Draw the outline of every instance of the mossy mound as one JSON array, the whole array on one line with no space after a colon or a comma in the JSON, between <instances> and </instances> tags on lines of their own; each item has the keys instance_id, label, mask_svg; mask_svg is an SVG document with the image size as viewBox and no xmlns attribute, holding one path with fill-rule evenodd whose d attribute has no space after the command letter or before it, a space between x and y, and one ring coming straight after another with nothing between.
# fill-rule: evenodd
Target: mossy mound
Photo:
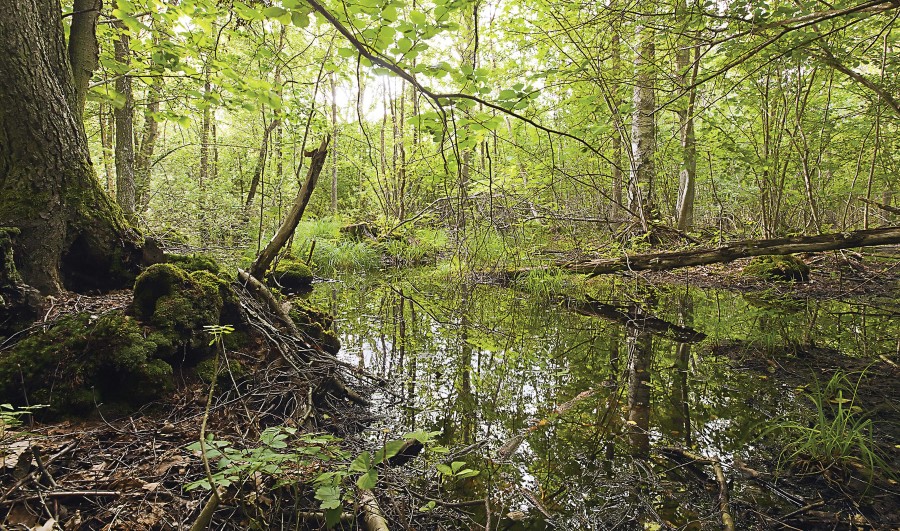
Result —
<instances>
[{"instance_id":1,"label":"mossy mound","mask_svg":"<svg viewBox=\"0 0 900 531\"><path fill-rule=\"evenodd\" d=\"M203 271L207 271L218 276L222 274L222 270L218 263L210 256L199 254L192 254L188 255L180 254L166 254L166 262L173 264L188 272Z\"/></svg>"},{"instance_id":2,"label":"mossy mound","mask_svg":"<svg viewBox=\"0 0 900 531\"><path fill-rule=\"evenodd\" d=\"M157 329L150 337L159 344L159 357L169 359L177 353L185 361L202 359L210 353L209 339L203 332L204 327L220 324L236 324L221 322L226 298L230 305L237 305L236 296L225 281L205 270L189 273L172 264L157 264L150 267L139 276L135 282L133 309L136 316Z\"/></svg>"},{"instance_id":3,"label":"mossy mound","mask_svg":"<svg viewBox=\"0 0 900 531\"><path fill-rule=\"evenodd\" d=\"M767 280L778 280L804 282L809 280L809 276L810 268L801 260L791 255L766 255L752 258L748 264L743 270L744 275Z\"/></svg>"},{"instance_id":4,"label":"mossy mound","mask_svg":"<svg viewBox=\"0 0 900 531\"><path fill-rule=\"evenodd\" d=\"M291 310L289 314L292 319L299 329L309 338L327 352L333 354L337 354L341 347L340 341L336 334L331 328L333 324L333 316L328 313L307 305L297 304Z\"/></svg>"},{"instance_id":5,"label":"mossy mound","mask_svg":"<svg viewBox=\"0 0 900 531\"><path fill-rule=\"evenodd\" d=\"M72 314L61 319L44 332L25 339L0 356L0 401L16 404L49 404L52 414L84 413L105 402L139 405L160 397L174 387L173 369L170 364L155 357L159 346L150 335L146 337L142 328L134 319L120 311L111 311L99 317L86 313Z\"/></svg>"},{"instance_id":6,"label":"mossy mound","mask_svg":"<svg viewBox=\"0 0 900 531\"><path fill-rule=\"evenodd\" d=\"M313 275L311 270L307 265L300 261L292 258L285 258L280 261L275 268L267 277L267 283L276 285L282 289L282 291L289 293L294 292L301 292L309 289L313 279Z\"/></svg>"}]
</instances>

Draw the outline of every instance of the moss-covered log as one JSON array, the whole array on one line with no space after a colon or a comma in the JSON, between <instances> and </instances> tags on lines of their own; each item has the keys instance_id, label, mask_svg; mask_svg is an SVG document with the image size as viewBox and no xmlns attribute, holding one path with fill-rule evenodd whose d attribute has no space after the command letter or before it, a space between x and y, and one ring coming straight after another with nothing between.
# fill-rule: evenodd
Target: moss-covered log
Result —
<instances>
[{"instance_id":1,"label":"moss-covered log","mask_svg":"<svg viewBox=\"0 0 900 531\"><path fill-rule=\"evenodd\" d=\"M634 255L611 259L598 259L574 263L558 264L558 266L572 272L593 275L598 275L629 271L651 270L655 271L733 261L742 258L767 255L783 255L796 253L815 252L861 247L900 244L900 227L883 228L840 233L761 240L747 240L735 242L716 248ZM506 273L507 278L514 278L538 268L526 268Z\"/></svg>"}]
</instances>

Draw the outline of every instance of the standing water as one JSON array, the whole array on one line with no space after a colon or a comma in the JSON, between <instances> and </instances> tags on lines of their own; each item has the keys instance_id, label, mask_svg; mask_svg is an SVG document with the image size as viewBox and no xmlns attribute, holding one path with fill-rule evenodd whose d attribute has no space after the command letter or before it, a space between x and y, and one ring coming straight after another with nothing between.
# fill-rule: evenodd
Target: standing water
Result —
<instances>
[{"instance_id":1,"label":"standing water","mask_svg":"<svg viewBox=\"0 0 900 531\"><path fill-rule=\"evenodd\" d=\"M896 301L808 301L738 294L671 285L650 286L620 279L596 286L576 301L503 287L435 281L423 273L349 278L317 285L311 301L334 312L344 360L390 381L379 400L380 414L372 433L436 432L436 454L411 464L422 474L421 510L443 511L445 528L547 529L720 529L728 516L738 528L815 527L824 507L847 522L897 518L897 497L890 484L873 480L858 466L850 470L867 494L846 501L831 499L807 474L814 469L792 426L815 426L814 398L825 396L828 381L843 374L850 385L875 379L872 364L896 355L900 338ZM854 412L880 411L874 437L888 441L874 468L889 467L896 454L897 392L890 383L886 394L852 397Z\"/></svg>"}]
</instances>

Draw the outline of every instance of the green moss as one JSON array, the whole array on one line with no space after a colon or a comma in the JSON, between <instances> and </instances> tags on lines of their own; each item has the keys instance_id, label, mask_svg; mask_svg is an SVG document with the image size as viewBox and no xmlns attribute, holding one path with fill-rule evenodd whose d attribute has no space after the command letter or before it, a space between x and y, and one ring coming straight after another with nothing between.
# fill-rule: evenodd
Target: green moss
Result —
<instances>
[{"instance_id":1,"label":"green moss","mask_svg":"<svg viewBox=\"0 0 900 531\"><path fill-rule=\"evenodd\" d=\"M267 282L280 286L286 292L293 292L302 291L309 288L313 279L313 275L311 269L305 264L297 259L285 258L280 261L272 272L267 276Z\"/></svg>"},{"instance_id":2,"label":"green moss","mask_svg":"<svg viewBox=\"0 0 900 531\"><path fill-rule=\"evenodd\" d=\"M168 263L176 265L187 272L202 271L207 271L216 275L220 275L222 271L218 263L210 256L199 254L184 255L180 254L168 254L165 259Z\"/></svg>"},{"instance_id":3,"label":"green moss","mask_svg":"<svg viewBox=\"0 0 900 531\"><path fill-rule=\"evenodd\" d=\"M203 270L188 274L177 266L170 264L156 264L141 274L135 282L133 307L135 315L155 328L154 338L159 346L157 355L164 359L172 359L176 352L185 360L202 358L210 353L209 340L203 330L205 326L236 323L221 323L226 296L232 305L237 304L235 295L226 282L210 272Z\"/></svg>"},{"instance_id":4,"label":"green moss","mask_svg":"<svg viewBox=\"0 0 900 531\"><path fill-rule=\"evenodd\" d=\"M16 404L31 403L48 403L54 413L82 413L92 409L94 404L107 400L121 401L136 406L159 397L174 386L172 366L153 357L159 347L151 335L146 337L140 325L132 318L119 311L113 311L97 317L84 312L62 318L48 330L25 339L0 356L0 400Z\"/></svg>"},{"instance_id":5,"label":"green moss","mask_svg":"<svg viewBox=\"0 0 900 531\"><path fill-rule=\"evenodd\" d=\"M0 288L22 281L17 271L13 258L13 240L20 233L19 229L11 227L0 227Z\"/></svg>"},{"instance_id":6,"label":"green moss","mask_svg":"<svg viewBox=\"0 0 900 531\"><path fill-rule=\"evenodd\" d=\"M170 295L187 283L187 273L177 266L169 264L155 264L146 269L142 274L137 277L134 287L134 297L133 308L136 316L141 319L148 319L152 317L155 311L156 304L159 299Z\"/></svg>"},{"instance_id":7,"label":"green moss","mask_svg":"<svg viewBox=\"0 0 900 531\"><path fill-rule=\"evenodd\" d=\"M810 269L802 260L791 255L766 255L752 258L748 264L743 270L744 275L767 280L803 281L808 281Z\"/></svg>"}]
</instances>

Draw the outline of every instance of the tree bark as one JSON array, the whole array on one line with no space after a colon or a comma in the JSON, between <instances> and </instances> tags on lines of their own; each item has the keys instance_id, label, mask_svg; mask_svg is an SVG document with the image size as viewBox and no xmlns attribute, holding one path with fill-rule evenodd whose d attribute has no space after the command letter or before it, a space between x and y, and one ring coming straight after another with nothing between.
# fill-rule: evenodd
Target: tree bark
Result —
<instances>
[{"instance_id":1,"label":"tree bark","mask_svg":"<svg viewBox=\"0 0 900 531\"><path fill-rule=\"evenodd\" d=\"M248 210L251 206L255 197L258 186L264 174L268 149L269 139L272 132L280 123L280 118L274 118L264 130L261 142L257 161L245 205Z\"/></svg>"},{"instance_id":2,"label":"tree bark","mask_svg":"<svg viewBox=\"0 0 900 531\"><path fill-rule=\"evenodd\" d=\"M126 218L133 222L135 214L134 142L134 97L131 77L127 74L119 77L115 83L116 91L124 96L124 106L115 110L115 130L116 199ZM115 55L116 61L122 64L128 64L130 60L130 38L126 28L121 24L116 24L121 33L115 43Z\"/></svg>"},{"instance_id":3,"label":"tree bark","mask_svg":"<svg viewBox=\"0 0 900 531\"><path fill-rule=\"evenodd\" d=\"M861 247L900 244L900 226L840 233L761 240L747 240L734 242L714 249L707 249L634 255L616 259L599 259L559 266L571 272L594 275L607 274L625 271L664 270L717 263L730 262L740 258L767 255L782 255L796 253L825 251Z\"/></svg>"},{"instance_id":4,"label":"tree bark","mask_svg":"<svg viewBox=\"0 0 900 531\"><path fill-rule=\"evenodd\" d=\"M140 144L134 165L134 175L136 191L136 210L140 213L146 209L149 202L149 190L151 170L151 162L159 132L158 122L154 119L154 115L160 111L160 87L162 79L153 82L148 91L148 102L145 108L143 129Z\"/></svg>"},{"instance_id":5,"label":"tree bark","mask_svg":"<svg viewBox=\"0 0 900 531\"><path fill-rule=\"evenodd\" d=\"M636 79L633 96L634 106L632 129L632 162L629 186L628 203L629 210L637 214L644 232L649 232L654 209L653 204L653 191L655 176L656 133L655 120L655 82L654 65L655 55L654 30L650 27L641 24L636 30L639 43L634 63Z\"/></svg>"},{"instance_id":6,"label":"tree bark","mask_svg":"<svg viewBox=\"0 0 900 531\"><path fill-rule=\"evenodd\" d=\"M259 255L249 269L249 273L258 280L263 280L266 272L276 256L293 234L309 201L327 157L330 136L326 136L317 149L311 152L311 162L307 174L307 179L299 191L293 206L276 234Z\"/></svg>"},{"instance_id":7,"label":"tree bark","mask_svg":"<svg viewBox=\"0 0 900 531\"><path fill-rule=\"evenodd\" d=\"M75 86L67 56L59 2L54 0L20 0L4 3L4 12L0 19L0 87L0 191L0 224L19 228L22 232L15 245L16 265L24 281L45 293L56 293L64 287L77 290L121 287L130 282L141 260L141 242L138 234L128 227L120 211L105 194L93 171L83 126L74 106Z\"/></svg>"},{"instance_id":8,"label":"tree bark","mask_svg":"<svg viewBox=\"0 0 900 531\"><path fill-rule=\"evenodd\" d=\"M115 192L115 175L113 163L113 139L115 126L111 105L101 102L98 115L100 131L102 152L102 162L104 170L106 190L112 198Z\"/></svg>"},{"instance_id":9,"label":"tree bark","mask_svg":"<svg viewBox=\"0 0 900 531\"><path fill-rule=\"evenodd\" d=\"M694 46L694 58L691 62L691 49L687 43L682 43L676 54L676 61L679 74L679 88L686 93L681 96L686 99L685 106L678 111L679 118L682 153L682 166L679 176L679 185L676 209L677 228L682 231L688 232L693 228L694 218L695 187L696 177L696 147L694 121L696 90L695 84L699 68L700 50L698 46ZM689 16L687 2L683 0L679 5L685 17Z\"/></svg>"},{"instance_id":10,"label":"tree bark","mask_svg":"<svg viewBox=\"0 0 900 531\"><path fill-rule=\"evenodd\" d=\"M102 0L74 0L73 11L68 47L69 61L72 68L75 92L73 108L79 117L83 117L83 113L90 80L99 63L99 47L96 36L96 27L102 4Z\"/></svg>"},{"instance_id":11,"label":"tree bark","mask_svg":"<svg viewBox=\"0 0 900 531\"><path fill-rule=\"evenodd\" d=\"M331 115L331 119L333 142L333 149L336 154L332 157L331 178L331 210L333 214L337 214L338 204L338 179L337 156L338 143L337 106L336 97L337 93L336 84L336 75L332 72L330 76L331 97L332 101Z\"/></svg>"}]
</instances>

